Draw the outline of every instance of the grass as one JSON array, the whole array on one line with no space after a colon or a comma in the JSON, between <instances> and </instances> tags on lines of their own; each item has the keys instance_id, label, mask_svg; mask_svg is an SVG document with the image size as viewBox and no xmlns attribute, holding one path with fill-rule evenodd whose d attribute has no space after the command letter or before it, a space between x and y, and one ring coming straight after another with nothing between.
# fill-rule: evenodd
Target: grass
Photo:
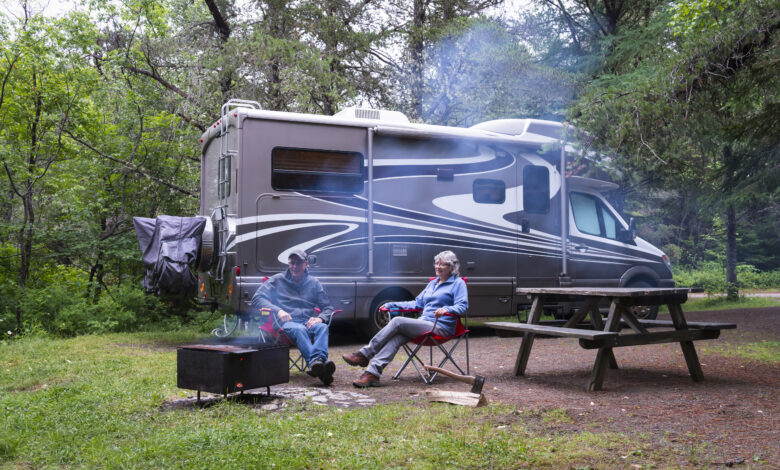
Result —
<instances>
[{"instance_id":1,"label":"grass","mask_svg":"<svg viewBox=\"0 0 780 470\"><path fill-rule=\"evenodd\" d=\"M689 298L687 302L682 306L684 311L688 312L697 311L706 311L747 308L777 307L780 306L780 298L764 297L741 297L735 301L728 300L725 296L711 296L713 297L693 298ZM658 312L668 313L666 306L661 306Z\"/></svg>"},{"instance_id":2,"label":"grass","mask_svg":"<svg viewBox=\"0 0 780 470\"><path fill-rule=\"evenodd\" d=\"M705 352L711 352L728 357L737 357L754 360L767 363L780 363L780 341L765 341L735 344L718 344L701 348Z\"/></svg>"},{"instance_id":3,"label":"grass","mask_svg":"<svg viewBox=\"0 0 780 470\"><path fill-rule=\"evenodd\" d=\"M682 451L661 445L651 437L611 432L591 432L589 423L576 422L563 409L521 411L498 403L480 409L408 401L362 409L344 410L301 402L282 411L265 411L239 402L223 401L209 408L164 410L164 403L190 394L175 387L175 344L196 339L196 332L176 333L112 334L60 339L26 337L0 343L0 467L161 468L430 468L640 468L677 466Z\"/></svg>"}]
</instances>

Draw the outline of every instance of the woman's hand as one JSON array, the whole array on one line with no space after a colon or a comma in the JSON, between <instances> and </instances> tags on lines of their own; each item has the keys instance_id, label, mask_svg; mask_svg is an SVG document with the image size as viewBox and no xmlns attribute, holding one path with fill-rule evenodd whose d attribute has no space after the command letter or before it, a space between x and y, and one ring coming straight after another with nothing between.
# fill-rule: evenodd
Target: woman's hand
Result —
<instances>
[{"instance_id":1,"label":"woman's hand","mask_svg":"<svg viewBox=\"0 0 780 470\"><path fill-rule=\"evenodd\" d=\"M433 312L436 318L443 316L449 313L449 312L446 308L442 307Z\"/></svg>"}]
</instances>

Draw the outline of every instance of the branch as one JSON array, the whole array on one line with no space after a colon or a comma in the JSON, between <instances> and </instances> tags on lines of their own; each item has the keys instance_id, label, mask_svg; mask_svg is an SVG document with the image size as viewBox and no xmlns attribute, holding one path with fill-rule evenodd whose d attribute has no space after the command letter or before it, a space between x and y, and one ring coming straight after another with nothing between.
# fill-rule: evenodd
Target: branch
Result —
<instances>
[{"instance_id":1,"label":"branch","mask_svg":"<svg viewBox=\"0 0 780 470\"><path fill-rule=\"evenodd\" d=\"M148 179L182 193L195 199L197 196L190 191L153 175L133 164L110 156L101 152L93 146L79 137L74 135L70 131L65 131L73 140L87 148L99 156L123 165L124 167L145 177Z\"/></svg>"},{"instance_id":2,"label":"branch","mask_svg":"<svg viewBox=\"0 0 780 470\"><path fill-rule=\"evenodd\" d=\"M124 65L123 68L137 74L149 77L156 81L165 88L175 93L199 107L201 106L194 98L174 85L162 78L157 72L144 70L130 65Z\"/></svg>"},{"instance_id":3,"label":"branch","mask_svg":"<svg viewBox=\"0 0 780 470\"><path fill-rule=\"evenodd\" d=\"M214 20L214 24L221 38L223 43L227 41L231 34L231 29L229 25L220 11L218 7L213 0L204 0Z\"/></svg>"},{"instance_id":4,"label":"branch","mask_svg":"<svg viewBox=\"0 0 780 470\"><path fill-rule=\"evenodd\" d=\"M641 143L650 150L654 157L664 164L668 163L659 157L649 144L644 140L639 121L639 111L635 106L635 120Z\"/></svg>"},{"instance_id":5,"label":"branch","mask_svg":"<svg viewBox=\"0 0 780 470\"><path fill-rule=\"evenodd\" d=\"M8 70L3 79L2 83L2 87L0 90L0 109L4 101L4 95L6 86L12 72L15 64L19 58L18 54L13 57L13 60L9 62Z\"/></svg>"}]
</instances>

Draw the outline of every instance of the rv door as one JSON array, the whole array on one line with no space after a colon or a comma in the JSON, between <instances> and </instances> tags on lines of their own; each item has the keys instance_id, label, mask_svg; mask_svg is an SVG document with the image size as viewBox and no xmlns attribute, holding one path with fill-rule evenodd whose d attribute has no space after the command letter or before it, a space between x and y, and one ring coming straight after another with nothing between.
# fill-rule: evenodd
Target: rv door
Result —
<instances>
[{"instance_id":1,"label":"rv door","mask_svg":"<svg viewBox=\"0 0 780 470\"><path fill-rule=\"evenodd\" d=\"M627 228L623 221L602 197L593 193L573 190L569 194L570 209L569 214L569 269L571 277L577 286L600 286L605 287L618 286L620 277L629 264L624 242L620 241L621 235Z\"/></svg>"}]
</instances>

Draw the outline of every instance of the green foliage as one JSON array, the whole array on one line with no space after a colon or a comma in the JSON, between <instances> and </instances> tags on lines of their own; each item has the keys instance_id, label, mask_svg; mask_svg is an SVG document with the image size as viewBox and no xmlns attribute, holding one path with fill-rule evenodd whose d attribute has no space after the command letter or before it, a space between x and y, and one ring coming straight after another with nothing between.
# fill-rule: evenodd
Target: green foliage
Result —
<instances>
[{"instance_id":1,"label":"green foliage","mask_svg":"<svg viewBox=\"0 0 780 470\"><path fill-rule=\"evenodd\" d=\"M697 268L675 268L674 277L677 285L683 287L699 287L710 293L722 293L728 291L724 264L714 261L702 262ZM737 265L739 288L744 289L780 289L780 270L762 272L750 265Z\"/></svg>"}]
</instances>

